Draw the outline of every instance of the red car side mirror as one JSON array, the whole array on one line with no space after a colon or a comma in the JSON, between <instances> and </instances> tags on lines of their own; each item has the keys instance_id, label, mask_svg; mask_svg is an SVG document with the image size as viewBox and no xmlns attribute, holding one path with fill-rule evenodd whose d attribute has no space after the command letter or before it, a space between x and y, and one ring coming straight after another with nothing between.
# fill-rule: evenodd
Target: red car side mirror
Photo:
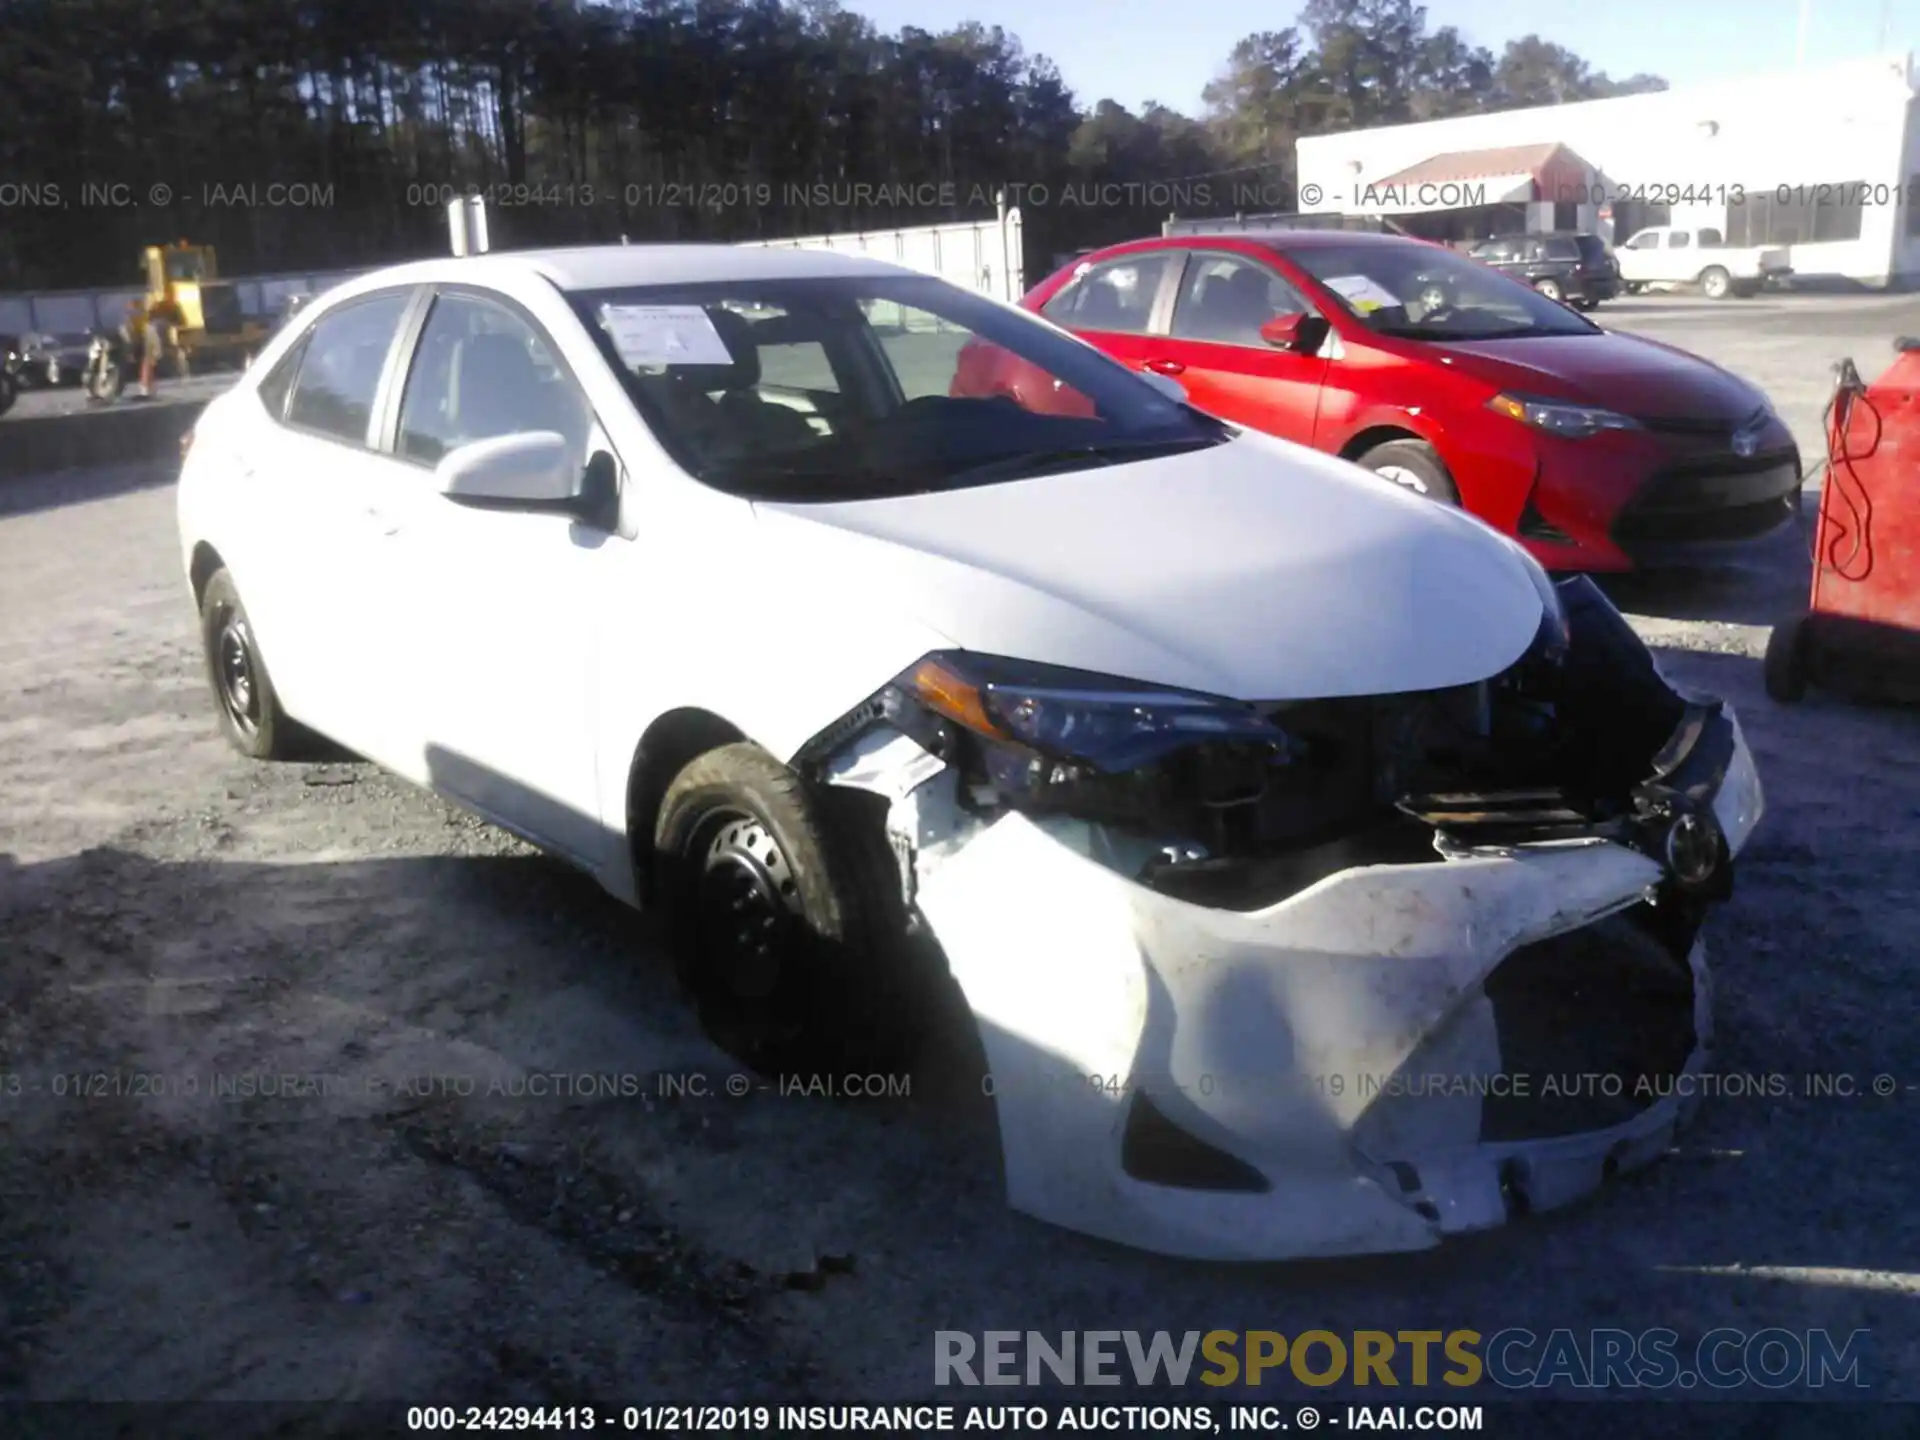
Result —
<instances>
[{"instance_id":1,"label":"red car side mirror","mask_svg":"<svg viewBox=\"0 0 1920 1440\"><path fill-rule=\"evenodd\" d=\"M1275 315L1260 326L1259 334L1263 341L1277 348L1293 348L1301 339L1301 327L1306 317L1299 313Z\"/></svg>"}]
</instances>

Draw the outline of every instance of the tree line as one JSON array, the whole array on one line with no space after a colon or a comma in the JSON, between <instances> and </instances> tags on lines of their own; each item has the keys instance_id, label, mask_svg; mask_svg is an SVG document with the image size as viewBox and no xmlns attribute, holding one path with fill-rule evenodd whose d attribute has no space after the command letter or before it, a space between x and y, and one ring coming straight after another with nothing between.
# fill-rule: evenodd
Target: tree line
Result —
<instances>
[{"instance_id":1,"label":"tree line","mask_svg":"<svg viewBox=\"0 0 1920 1440\"><path fill-rule=\"evenodd\" d=\"M0 0L0 290L132 281L139 247L182 237L216 245L228 274L365 266L445 249L445 200L457 192L489 195L497 245L688 239L730 240L931 223L991 214L996 193L1023 199L1031 268L1055 254L1153 230L1169 209L1222 214L1289 197L1295 137L1334 130L1665 88L1654 76L1614 81L1569 52L1530 34L1496 54L1428 21L1412 0L1309 0L1294 27L1249 36L1231 51L1196 117L1162 105L1080 104L1053 64L997 25L888 34L833 0L171 0Z\"/></svg>"}]
</instances>

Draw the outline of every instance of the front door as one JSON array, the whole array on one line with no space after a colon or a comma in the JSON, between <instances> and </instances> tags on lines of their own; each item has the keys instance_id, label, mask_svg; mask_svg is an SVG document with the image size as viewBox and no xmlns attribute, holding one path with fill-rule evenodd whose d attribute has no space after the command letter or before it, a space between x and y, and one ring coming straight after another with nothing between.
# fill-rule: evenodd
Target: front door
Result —
<instances>
[{"instance_id":1,"label":"front door","mask_svg":"<svg viewBox=\"0 0 1920 1440\"><path fill-rule=\"evenodd\" d=\"M610 563L628 542L572 514L475 506L446 498L433 467L462 444L513 434L549 430L566 438L581 469L606 445L588 400L538 323L501 298L452 288L435 297L406 377L388 469L392 500L403 509L393 547L391 640L408 673L407 713L421 717L409 734L394 737L404 760L394 765L539 844L592 866L605 859L607 837L599 821L593 674L603 627L623 619L606 613L604 586Z\"/></svg>"},{"instance_id":2,"label":"front door","mask_svg":"<svg viewBox=\"0 0 1920 1440\"><path fill-rule=\"evenodd\" d=\"M1254 257L1235 253L1196 251L1187 256L1166 334L1149 338L1144 359L1146 367L1171 372L1186 386L1191 403L1205 412L1306 446L1313 443L1321 389L1329 362L1317 347L1310 353L1271 344L1260 336L1265 323L1283 315L1313 316L1316 312L1287 279Z\"/></svg>"}]
</instances>

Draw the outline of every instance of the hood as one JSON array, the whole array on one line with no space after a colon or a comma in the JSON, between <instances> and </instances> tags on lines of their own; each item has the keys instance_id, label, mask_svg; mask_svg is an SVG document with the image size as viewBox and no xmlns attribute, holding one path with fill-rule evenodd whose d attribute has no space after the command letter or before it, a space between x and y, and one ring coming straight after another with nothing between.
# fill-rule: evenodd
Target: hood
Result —
<instances>
[{"instance_id":1,"label":"hood","mask_svg":"<svg viewBox=\"0 0 1920 1440\"><path fill-rule=\"evenodd\" d=\"M954 646L1248 700L1289 700L1434 689L1485 679L1515 662L1539 632L1541 601L1518 550L1476 520L1392 486L1345 462L1260 435L1248 434L1218 446L1173 457L920 496L822 505L757 504L755 510L780 569L803 575L812 599L841 594L854 615L880 607L948 637Z\"/></svg>"},{"instance_id":2,"label":"hood","mask_svg":"<svg viewBox=\"0 0 1920 1440\"><path fill-rule=\"evenodd\" d=\"M1693 354L1643 338L1611 331L1594 334L1547 336L1449 344L1438 348L1453 359L1455 366L1499 387L1587 403L1637 417L1741 421L1766 402L1764 396L1746 381Z\"/></svg>"}]
</instances>

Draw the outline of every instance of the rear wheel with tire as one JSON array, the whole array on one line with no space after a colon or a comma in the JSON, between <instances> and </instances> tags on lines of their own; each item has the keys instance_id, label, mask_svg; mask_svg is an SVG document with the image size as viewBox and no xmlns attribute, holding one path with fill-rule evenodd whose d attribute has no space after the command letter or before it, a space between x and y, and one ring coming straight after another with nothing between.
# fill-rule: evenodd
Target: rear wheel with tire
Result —
<instances>
[{"instance_id":1,"label":"rear wheel with tire","mask_svg":"<svg viewBox=\"0 0 1920 1440\"><path fill-rule=\"evenodd\" d=\"M1534 282L1534 287L1539 294L1552 301L1565 303L1565 292L1563 286L1556 280L1549 278L1543 278Z\"/></svg>"},{"instance_id":2,"label":"rear wheel with tire","mask_svg":"<svg viewBox=\"0 0 1920 1440\"><path fill-rule=\"evenodd\" d=\"M222 568L208 580L201 603L201 630L208 675L217 706L222 732L239 752L255 759L269 760L294 758L304 732L283 710L266 667L250 620L229 573Z\"/></svg>"},{"instance_id":3,"label":"rear wheel with tire","mask_svg":"<svg viewBox=\"0 0 1920 1440\"><path fill-rule=\"evenodd\" d=\"M1703 294L1709 299L1722 300L1734 293L1734 289L1731 275L1724 267L1712 266L1702 272L1699 282Z\"/></svg>"},{"instance_id":4,"label":"rear wheel with tire","mask_svg":"<svg viewBox=\"0 0 1920 1440\"><path fill-rule=\"evenodd\" d=\"M1438 502L1455 506L1460 505L1460 497L1456 486L1437 452L1424 441L1408 439L1385 442L1369 450L1358 458L1357 463L1384 479Z\"/></svg>"},{"instance_id":5,"label":"rear wheel with tire","mask_svg":"<svg viewBox=\"0 0 1920 1440\"><path fill-rule=\"evenodd\" d=\"M1774 627L1765 654L1763 670L1764 684L1769 697L1779 703L1795 703L1804 697L1807 687L1809 632L1805 616L1799 616Z\"/></svg>"},{"instance_id":6,"label":"rear wheel with tire","mask_svg":"<svg viewBox=\"0 0 1920 1440\"><path fill-rule=\"evenodd\" d=\"M654 829L655 883L680 975L713 1039L762 1072L781 1073L822 1066L885 1068L906 1063L918 1047L928 1006L925 962L908 934L898 871L877 816L860 805L860 794L825 793L758 746L739 742L704 753L679 771L663 798Z\"/></svg>"}]
</instances>

